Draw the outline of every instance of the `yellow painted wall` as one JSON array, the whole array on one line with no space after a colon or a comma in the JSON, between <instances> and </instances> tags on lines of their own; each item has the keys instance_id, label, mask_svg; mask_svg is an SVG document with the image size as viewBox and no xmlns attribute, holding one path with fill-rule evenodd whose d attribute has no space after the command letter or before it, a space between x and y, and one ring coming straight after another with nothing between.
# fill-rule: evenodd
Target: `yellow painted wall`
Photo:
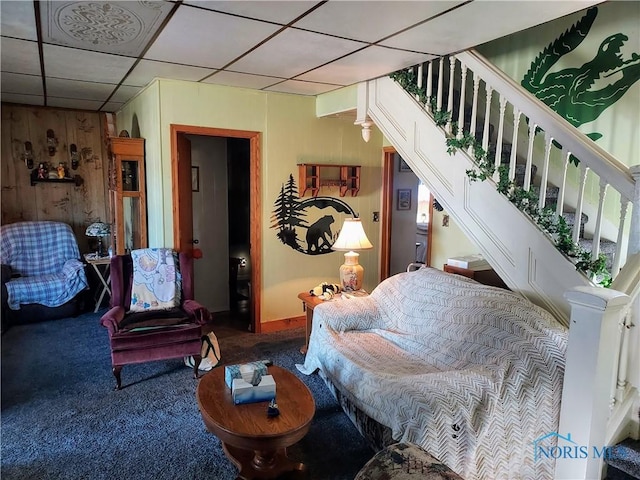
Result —
<instances>
[{"instance_id":1,"label":"yellow painted wall","mask_svg":"<svg viewBox=\"0 0 640 480\"><path fill-rule=\"evenodd\" d=\"M599 3L596 18L584 40L575 50L561 57L549 72L556 72L566 69L578 69L595 58L603 40L614 34L621 33L628 37L620 49L622 61L627 62L640 53L640 2L618 2ZM599 132L604 136L595 142L626 166L640 165L640 81L636 81L617 102L608 108L595 120L577 127L584 133ZM519 83L541 51L583 17L586 10L579 12L480 46L478 50L491 62ZM600 191L599 179L590 172L585 187L585 213L595 220ZM604 218L617 225L620 213L620 195L610 188L606 196ZM610 71L601 73L599 78L589 87L590 91L596 92L621 78L623 73L611 73L620 68L613 65ZM559 184L563 170L563 158L557 150L551 155L549 178L555 185ZM570 203L577 195L580 173L577 168L570 166L567 172L567 184L570 190L566 197ZM614 241L617 230L605 223L603 236ZM535 143L538 155L542 155L544 144L541 139ZM586 231L592 233L596 221L590 220L586 225ZM520 129L526 129L525 123L521 122ZM614 58L610 53L609 62Z\"/></svg>"},{"instance_id":2,"label":"yellow painted wall","mask_svg":"<svg viewBox=\"0 0 640 480\"><path fill-rule=\"evenodd\" d=\"M316 115L320 117L342 113L343 112L355 110L357 105L357 84L352 85L316 96Z\"/></svg>"},{"instance_id":3,"label":"yellow painted wall","mask_svg":"<svg viewBox=\"0 0 640 480\"><path fill-rule=\"evenodd\" d=\"M445 209L442 213L434 210L431 227L432 231L431 242L432 240L431 260L430 265L435 268L442 269L448 258L480 253L479 249L475 246L455 223L455 222L450 216L448 226L443 226L443 217L448 214Z\"/></svg>"},{"instance_id":4,"label":"yellow painted wall","mask_svg":"<svg viewBox=\"0 0 640 480\"><path fill-rule=\"evenodd\" d=\"M316 118L316 98L213 85L161 79L155 82L159 94L155 97L146 90L123 108L117 115L117 128L126 128L135 114L139 118L141 136L147 139L147 169L148 187L162 201L149 207L149 230L156 233L150 237L150 246L173 245L172 217L170 124L178 124L262 132L261 160L263 244L262 251L263 284L261 317L262 323L302 315L297 293L310 289L321 281L338 281L338 268L343 262L343 254L338 252L315 256L302 254L284 245L277 239L275 230L270 228L273 205L283 183L293 174L297 184L297 163L357 164L362 166L360 195L341 198L362 216L365 230L375 248L361 253L360 262L365 268L365 288L371 290L377 283L379 268L379 223L371 222L372 212L380 210L380 194L382 167L382 135L375 130L369 143L362 142L360 133L351 120L339 118ZM159 125L160 135L156 135L155 130L142 115L154 114L154 104L159 106L159 113L154 121ZM320 194L337 196L337 188ZM334 232L341 226L332 225Z\"/></svg>"}]
</instances>

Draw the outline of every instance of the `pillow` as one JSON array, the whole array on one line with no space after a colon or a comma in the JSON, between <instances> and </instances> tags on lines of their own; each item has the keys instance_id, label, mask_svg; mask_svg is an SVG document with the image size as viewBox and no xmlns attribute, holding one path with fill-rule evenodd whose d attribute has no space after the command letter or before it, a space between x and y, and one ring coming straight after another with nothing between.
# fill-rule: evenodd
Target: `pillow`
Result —
<instances>
[{"instance_id":1,"label":"pillow","mask_svg":"<svg viewBox=\"0 0 640 480\"><path fill-rule=\"evenodd\" d=\"M181 302L181 275L178 268L178 254L171 249L161 248L134 249L131 253L133 268L133 280L130 312L137 312L172 309L179 306Z\"/></svg>"}]
</instances>

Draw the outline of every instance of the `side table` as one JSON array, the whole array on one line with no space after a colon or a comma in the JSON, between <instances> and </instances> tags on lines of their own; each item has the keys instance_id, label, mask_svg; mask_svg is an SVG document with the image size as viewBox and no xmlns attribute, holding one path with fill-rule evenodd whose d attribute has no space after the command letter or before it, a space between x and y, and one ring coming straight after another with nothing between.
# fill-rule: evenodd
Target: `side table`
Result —
<instances>
[{"instance_id":1,"label":"side table","mask_svg":"<svg viewBox=\"0 0 640 480\"><path fill-rule=\"evenodd\" d=\"M98 311L106 294L111 298L110 281L110 265L111 259L109 256L101 257L94 253L83 254L86 263L92 266L97 275L97 276L102 285L98 285L98 291L95 292L98 299L95 306L94 313ZM105 266L101 271L100 266Z\"/></svg>"},{"instance_id":2,"label":"side table","mask_svg":"<svg viewBox=\"0 0 640 480\"><path fill-rule=\"evenodd\" d=\"M313 311L316 306L325 302L317 296L313 295L308 292L302 292L298 294L298 298L303 301L303 308L306 314L306 322L305 345L300 348L301 354L306 354L308 347L312 327L313 315ZM339 298L343 295L349 298L368 296L368 293L363 290L352 292L343 292L342 294L338 294L335 298Z\"/></svg>"},{"instance_id":3,"label":"side table","mask_svg":"<svg viewBox=\"0 0 640 480\"><path fill-rule=\"evenodd\" d=\"M298 294L298 298L303 301L303 309L306 314L306 322L305 341L305 345L300 348L300 352L305 355L308 349L309 339L311 331L312 326L313 312L314 307L324 302L319 297L312 295L307 291L302 293Z\"/></svg>"}]
</instances>

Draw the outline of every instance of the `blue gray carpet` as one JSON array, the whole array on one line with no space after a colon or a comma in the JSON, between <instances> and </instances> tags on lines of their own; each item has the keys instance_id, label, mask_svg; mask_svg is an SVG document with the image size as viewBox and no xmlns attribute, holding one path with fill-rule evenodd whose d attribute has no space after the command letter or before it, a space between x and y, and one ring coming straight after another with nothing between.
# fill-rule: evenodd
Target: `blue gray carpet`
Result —
<instances>
[{"instance_id":1,"label":"blue gray carpet","mask_svg":"<svg viewBox=\"0 0 640 480\"><path fill-rule=\"evenodd\" d=\"M218 480L235 479L237 470L225 457L219 440L205 429L195 399L196 381L180 359L125 366L122 373L124 389L115 392L106 331L99 324L100 312L79 317L13 327L2 336L1 474L2 480L25 479L213 479ZM298 350L303 338L277 334L266 334L244 351L231 340L220 342L224 363L269 358L277 365L289 369L302 379L315 396L317 411L309 433L303 440L289 449L289 457L307 463L310 479L352 479L373 453L342 411L320 378L300 374L293 365L304 361Z\"/></svg>"}]
</instances>

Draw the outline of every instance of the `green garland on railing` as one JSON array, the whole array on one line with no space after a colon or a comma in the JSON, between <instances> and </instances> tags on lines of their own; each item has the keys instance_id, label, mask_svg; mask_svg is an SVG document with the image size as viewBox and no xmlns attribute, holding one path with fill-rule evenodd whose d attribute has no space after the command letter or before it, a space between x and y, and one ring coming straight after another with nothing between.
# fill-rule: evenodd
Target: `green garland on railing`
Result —
<instances>
[{"instance_id":1,"label":"green garland on railing","mask_svg":"<svg viewBox=\"0 0 640 480\"><path fill-rule=\"evenodd\" d=\"M500 164L498 171L497 191L505 196L520 210L531 218L542 230L550 236L558 250L576 261L575 265L577 270L582 272L596 283L604 287L610 287L612 278L606 267L606 256L601 253L597 259L592 259L590 252L580 245L573 242L570 228L563 217L556 215L554 206L548 206L540 210L538 195L532 190L526 190L509 179L509 166ZM467 170L466 173L471 181L482 181L492 178L495 172L495 159L484 150L480 142L470 132L465 132L460 139L454 136L446 138L447 151L451 156L459 149L469 152L477 168ZM422 105L430 104L432 116L437 126L443 127L450 121L451 112L437 109L435 98L427 98L425 89L418 87L416 73L411 69L394 72L390 76ZM452 132L458 132L457 124L452 121Z\"/></svg>"}]
</instances>

